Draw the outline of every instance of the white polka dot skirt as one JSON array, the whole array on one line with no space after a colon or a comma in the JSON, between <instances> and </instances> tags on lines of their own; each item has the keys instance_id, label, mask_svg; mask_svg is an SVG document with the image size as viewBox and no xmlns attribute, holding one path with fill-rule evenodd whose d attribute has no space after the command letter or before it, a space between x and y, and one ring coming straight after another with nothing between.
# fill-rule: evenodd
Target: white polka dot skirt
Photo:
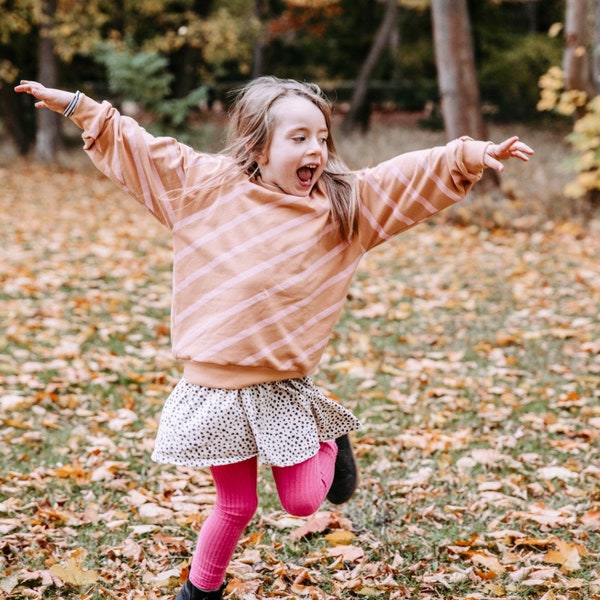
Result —
<instances>
[{"instance_id":1,"label":"white polka dot skirt","mask_svg":"<svg viewBox=\"0 0 600 600\"><path fill-rule=\"evenodd\" d=\"M203 467L230 464L256 456L262 465L287 466L302 462L318 453L320 442L334 439L360 427L360 422L349 410L324 396L309 377L259 384L239 389L219 389L190 384L184 379L180 380L165 403L161 417L152 459L157 462L194 467Z\"/></svg>"}]
</instances>

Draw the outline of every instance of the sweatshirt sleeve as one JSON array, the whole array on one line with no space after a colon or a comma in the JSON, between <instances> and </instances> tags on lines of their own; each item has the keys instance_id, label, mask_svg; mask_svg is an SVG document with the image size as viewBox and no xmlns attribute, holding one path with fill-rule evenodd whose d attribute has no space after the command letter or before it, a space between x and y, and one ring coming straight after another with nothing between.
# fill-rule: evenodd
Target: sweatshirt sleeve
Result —
<instances>
[{"instance_id":1,"label":"sweatshirt sleeve","mask_svg":"<svg viewBox=\"0 0 600 600\"><path fill-rule=\"evenodd\" d=\"M98 169L121 188L144 206L162 223L169 228L173 228L175 206L178 198L183 199L188 185L188 175L190 168L204 156L171 137L156 137L150 134L133 119L122 115L106 101L99 103L83 94L71 120L83 130L84 150Z\"/></svg>"},{"instance_id":2,"label":"sweatshirt sleeve","mask_svg":"<svg viewBox=\"0 0 600 600\"><path fill-rule=\"evenodd\" d=\"M360 171L358 175L360 214L359 234L361 243L365 251L382 243L391 237L429 218L438 212L456 203L464 198L475 182L479 181L483 175L485 150L491 142L476 141L464 136L443 146L399 155L374 167Z\"/></svg>"}]
</instances>

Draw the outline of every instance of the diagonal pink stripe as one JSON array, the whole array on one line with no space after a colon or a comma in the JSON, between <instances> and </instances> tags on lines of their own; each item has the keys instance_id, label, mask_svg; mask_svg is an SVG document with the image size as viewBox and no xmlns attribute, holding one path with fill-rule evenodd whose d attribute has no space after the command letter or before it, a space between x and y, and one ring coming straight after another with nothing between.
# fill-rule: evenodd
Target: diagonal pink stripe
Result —
<instances>
[{"instance_id":1,"label":"diagonal pink stripe","mask_svg":"<svg viewBox=\"0 0 600 600\"><path fill-rule=\"evenodd\" d=\"M358 260L345 269L326 281L311 294L299 301L256 323L235 335L225 339L218 344L213 345L205 352L201 354L201 360L206 360L211 356L255 334L262 329L284 319L297 311L310 304L327 290L339 282L349 278L354 271L358 262ZM331 314L340 307L344 299L343 299L324 309L310 320L298 328L294 334L287 337L287 342ZM265 356L270 350L283 345L285 341L276 341L258 354ZM239 364L247 364L245 359Z\"/></svg>"},{"instance_id":2,"label":"diagonal pink stripe","mask_svg":"<svg viewBox=\"0 0 600 600\"><path fill-rule=\"evenodd\" d=\"M215 270L220 265L226 263L234 257L245 253L252 247L263 244L289 230L300 226L304 223L313 219L313 215L308 214L286 222L275 228L273 228L262 234L251 238L227 252L221 254L177 283L177 293L181 292L199 278ZM210 235L202 241L203 244L211 241L216 235ZM218 229L220 235L229 228Z\"/></svg>"},{"instance_id":3,"label":"diagonal pink stripe","mask_svg":"<svg viewBox=\"0 0 600 600\"><path fill-rule=\"evenodd\" d=\"M299 364L304 361L310 356L317 353L320 354L329 342L330 333L328 335L312 344L312 345L306 348L305 351L299 354L292 359L290 359L279 366L279 369L283 371L288 370L292 370Z\"/></svg>"},{"instance_id":4,"label":"diagonal pink stripe","mask_svg":"<svg viewBox=\"0 0 600 600\"><path fill-rule=\"evenodd\" d=\"M239 198L242 195L252 186L249 182L236 188L228 193L221 196L212 204L205 208L196 211L191 215L180 220L176 223L173 229L174 232L178 231L201 219L205 218L207 214L209 214L217 208ZM201 185L198 190L199 194L202 190ZM191 191L186 194L191 195Z\"/></svg>"},{"instance_id":5,"label":"diagonal pink stripe","mask_svg":"<svg viewBox=\"0 0 600 600\"><path fill-rule=\"evenodd\" d=\"M418 162L421 167L429 179L434 182L440 191L451 200L455 203L463 199L463 195L448 187L445 183L427 161L425 156L419 158Z\"/></svg>"},{"instance_id":6,"label":"diagonal pink stripe","mask_svg":"<svg viewBox=\"0 0 600 600\"><path fill-rule=\"evenodd\" d=\"M247 357L238 364L242 365L252 365L259 359L267 355L281 347L286 345L295 338L309 330L313 326L340 310L345 301L345 297L339 301L327 307L323 310L316 314L300 326L286 335L253 355ZM327 339L330 337L328 333ZM294 361L298 360L295 357Z\"/></svg>"},{"instance_id":7,"label":"diagonal pink stripe","mask_svg":"<svg viewBox=\"0 0 600 600\"><path fill-rule=\"evenodd\" d=\"M341 252L346 247L345 243L341 243L317 261L311 264L309 268L283 282L265 290L231 307L227 310L214 316L209 322L190 329L178 344L178 348L183 347L192 339L217 326L237 314L262 301L267 295L286 289L304 280L318 270L332 258ZM229 280L196 302L185 311L187 316L197 311L207 301L219 295L236 284L241 280L261 271L267 270L288 259L287 252L250 270L245 272L239 277L234 280ZM299 247L293 250L302 252L305 248ZM301 245L314 244L314 239ZM323 235L331 227L324 229ZM176 323L180 323L182 319L178 319Z\"/></svg>"}]
</instances>

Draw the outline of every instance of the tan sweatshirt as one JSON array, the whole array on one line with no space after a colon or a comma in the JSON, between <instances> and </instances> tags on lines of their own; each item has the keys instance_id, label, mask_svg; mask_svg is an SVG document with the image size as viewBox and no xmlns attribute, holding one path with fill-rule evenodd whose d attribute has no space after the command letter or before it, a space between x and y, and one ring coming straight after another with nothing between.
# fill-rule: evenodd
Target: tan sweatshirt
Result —
<instances>
[{"instance_id":1,"label":"tan sweatshirt","mask_svg":"<svg viewBox=\"0 0 600 600\"><path fill-rule=\"evenodd\" d=\"M360 200L359 231L351 243L341 241L329 218L329 199L316 188L309 198L292 196L265 188L247 179L228 157L198 152L170 137L153 137L130 118L122 116L108 103L98 103L83 95L72 119L83 131L84 148L98 169L149 210L172 232L174 257L171 332L174 356L184 363L184 377L191 383L220 388L238 388L262 382L306 376L315 371L342 309L353 274L364 252L462 199L475 181L481 179L486 143L461 138L441 147L403 154L374 167L356 171ZM221 185L215 185L214 176L225 169L228 175Z\"/></svg>"}]
</instances>

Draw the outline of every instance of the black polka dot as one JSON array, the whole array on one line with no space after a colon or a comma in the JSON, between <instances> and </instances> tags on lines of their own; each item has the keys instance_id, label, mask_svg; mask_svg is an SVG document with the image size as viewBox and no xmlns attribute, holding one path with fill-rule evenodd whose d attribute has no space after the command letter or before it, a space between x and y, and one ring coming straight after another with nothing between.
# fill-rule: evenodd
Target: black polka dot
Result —
<instances>
[{"instance_id":1,"label":"black polka dot","mask_svg":"<svg viewBox=\"0 0 600 600\"><path fill-rule=\"evenodd\" d=\"M318 453L320 442L334 439L360 427L360 422L350 411L324 396L309 377L259 384L239 389L225 389L211 388L190 384L184 378L177 384L164 406L152 458L158 462L194 467L214 466L235 463L257 455L260 465L288 466L302 462Z\"/></svg>"}]
</instances>

